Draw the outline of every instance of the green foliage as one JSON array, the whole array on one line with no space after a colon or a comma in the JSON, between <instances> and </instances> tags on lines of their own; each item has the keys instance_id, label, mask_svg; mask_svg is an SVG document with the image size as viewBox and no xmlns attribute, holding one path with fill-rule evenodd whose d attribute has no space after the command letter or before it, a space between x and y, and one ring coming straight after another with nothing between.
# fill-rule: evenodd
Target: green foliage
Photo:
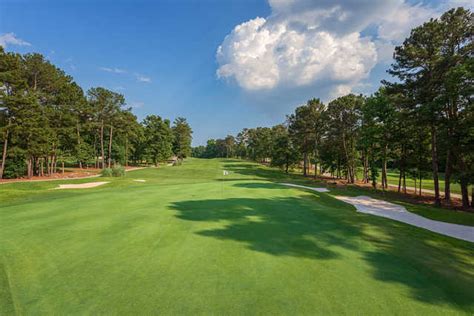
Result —
<instances>
[{"instance_id":1,"label":"green foliage","mask_svg":"<svg viewBox=\"0 0 474 316\"><path fill-rule=\"evenodd\" d=\"M173 153L172 148L173 137L172 130L170 126L170 121L166 119L163 120L160 116L154 115L148 115L144 120L142 124L144 125L145 129L146 154L152 162L157 166L160 161L164 161L171 157Z\"/></svg>"},{"instance_id":2,"label":"green foliage","mask_svg":"<svg viewBox=\"0 0 474 316\"><path fill-rule=\"evenodd\" d=\"M125 176L125 169L123 166L117 165L111 168L106 168L101 171L101 175L104 177L121 177Z\"/></svg>"},{"instance_id":3,"label":"green foliage","mask_svg":"<svg viewBox=\"0 0 474 316\"><path fill-rule=\"evenodd\" d=\"M19 178L25 175L26 171L26 166L24 157L20 155L16 156L12 157L14 158L9 159L9 163L6 165L3 176L4 178L9 179Z\"/></svg>"},{"instance_id":4,"label":"green foliage","mask_svg":"<svg viewBox=\"0 0 474 316\"><path fill-rule=\"evenodd\" d=\"M191 156L191 152L192 130L190 126L187 122L185 118L179 117L174 121L172 129L173 135L173 152L177 157L181 158L185 158Z\"/></svg>"},{"instance_id":5,"label":"green foliage","mask_svg":"<svg viewBox=\"0 0 474 316\"><path fill-rule=\"evenodd\" d=\"M101 171L101 175L104 177L111 177L113 176L113 172L112 168L106 168Z\"/></svg>"},{"instance_id":6,"label":"green foliage","mask_svg":"<svg viewBox=\"0 0 474 316\"><path fill-rule=\"evenodd\" d=\"M206 151L206 146L204 146L200 145L202 146L193 147L192 150L192 157L199 158L206 158L204 155Z\"/></svg>"},{"instance_id":7,"label":"green foliage","mask_svg":"<svg viewBox=\"0 0 474 316\"><path fill-rule=\"evenodd\" d=\"M54 164L61 160L61 155L68 154L68 159L80 166L98 161L103 162L102 167L119 162L127 165L131 161L136 164L155 162L166 159L172 154L171 150L173 138L168 120L164 120L168 126L149 137L145 137L145 127L137 121L136 117L126 105L124 96L113 91L100 87L92 87L85 95L82 89L74 82L73 78L47 60L39 53L23 54L6 52L0 46L0 87L0 94L0 145L7 143L7 152L22 151L25 165L32 166L29 170L25 168L16 168L18 163L12 155L5 157L5 168L9 177L13 175L23 176L20 171L28 172L28 176L38 175L38 168L33 167L39 160L48 164L45 169L54 172ZM190 136L191 128L184 118L175 120L176 142L180 157L189 155ZM16 165L8 168L9 163ZM1 179L3 168L0 168Z\"/></svg>"},{"instance_id":8,"label":"green foliage","mask_svg":"<svg viewBox=\"0 0 474 316\"><path fill-rule=\"evenodd\" d=\"M117 165L112 168L112 176L117 177L124 177L125 175L125 168L123 166Z\"/></svg>"}]
</instances>

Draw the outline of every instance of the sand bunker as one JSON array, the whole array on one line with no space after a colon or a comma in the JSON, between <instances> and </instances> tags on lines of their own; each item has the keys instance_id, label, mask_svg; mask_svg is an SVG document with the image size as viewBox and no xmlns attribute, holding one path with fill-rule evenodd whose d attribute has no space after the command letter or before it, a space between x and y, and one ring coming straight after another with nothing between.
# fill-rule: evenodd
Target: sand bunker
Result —
<instances>
[{"instance_id":1,"label":"sand bunker","mask_svg":"<svg viewBox=\"0 0 474 316\"><path fill-rule=\"evenodd\" d=\"M62 184L56 189L80 189L91 188L103 185L108 183L110 182L89 182L91 183L72 184Z\"/></svg>"},{"instance_id":2,"label":"sand bunker","mask_svg":"<svg viewBox=\"0 0 474 316\"><path fill-rule=\"evenodd\" d=\"M330 191L326 188L317 188L305 186L293 184L287 183L279 183L282 185L294 187L308 189L319 192L328 192Z\"/></svg>"},{"instance_id":3,"label":"sand bunker","mask_svg":"<svg viewBox=\"0 0 474 316\"><path fill-rule=\"evenodd\" d=\"M146 180L140 179L135 179L132 181L137 182L146 182Z\"/></svg>"},{"instance_id":4,"label":"sand bunker","mask_svg":"<svg viewBox=\"0 0 474 316\"><path fill-rule=\"evenodd\" d=\"M474 242L474 227L473 227L436 221L408 212L405 207L385 201L376 199L366 196L349 197L339 196L334 197L338 199L355 206L358 212L384 217L409 224L448 236L468 241Z\"/></svg>"}]
</instances>

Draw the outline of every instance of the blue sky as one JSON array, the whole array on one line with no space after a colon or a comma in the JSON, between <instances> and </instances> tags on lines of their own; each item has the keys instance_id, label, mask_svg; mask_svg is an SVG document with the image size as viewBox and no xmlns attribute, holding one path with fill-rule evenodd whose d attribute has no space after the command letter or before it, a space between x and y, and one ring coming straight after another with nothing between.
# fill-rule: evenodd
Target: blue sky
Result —
<instances>
[{"instance_id":1,"label":"blue sky","mask_svg":"<svg viewBox=\"0 0 474 316\"><path fill-rule=\"evenodd\" d=\"M141 119L148 114L157 114L170 119L180 116L186 117L194 130L194 145L204 144L208 138L217 138L236 133L244 127L267 126L279 123L298 105L313 97L320 97L325 101L349 91L371 93L377 88L390 61L390 53L412 27L452 6L467 5L468 1L407 2L400 0L374 1L283 0L255 1L246 0L160 1L20 1L0 0L0 42L8 51L27 52L39 52L68 73L86 90L94 86L101 86L123 93L137 116Z\"/></svg>"}]
</instances>

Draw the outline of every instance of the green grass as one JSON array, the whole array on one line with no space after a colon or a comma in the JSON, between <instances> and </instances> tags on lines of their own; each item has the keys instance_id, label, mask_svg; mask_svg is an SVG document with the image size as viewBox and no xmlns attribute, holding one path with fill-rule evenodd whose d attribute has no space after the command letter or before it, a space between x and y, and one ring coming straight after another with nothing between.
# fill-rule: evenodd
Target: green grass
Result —
<instances>
[{"instance_id":1,"label":"green grass","mask_svg":"<svg viewBox=\"0 0 474 316\"><path fill-rule=\"evenodd\" d=\"M398 171L390 171L387 173L388 183L398 186L399 176ZM422 179L422 189L434 190L434 181L431 179ZM461 194L460 184L453 182L451 185L451 192L457 194ZM444 174L440 172L439 178L440 176L439 182L441 194L444 195L444 189L445 185L444 178ZM414 187L415 184L413 179L406 177L406 185L409 187ZM419 183L417 180L417 188L419 187Z\"/></svg>"},{"instance_id":2,"label":"green grass","mask_svg":"<svg viewBox=\"0 0 474 316\"><path fill-rule=\"evenodd\" d=\"M387 175L388 182L390 185L394 185L398 186L399 180L399 170L388 170ZM431 178L429 179L422 179L422 189L434 191L434 182ZM451 187L451 193L461 194L460 185L452 180L450 187ZM444 197L444 189L445 185L444 178L444 173L439 173L439 184L441 193ZM407 176L406 179L406 187L415 187L415 183L413 179ZM360 167L358 170L358 176L360 180L363 176L363 172ZM379 170L378 184L381 182L381 171ZM416 186L418 190L419 187L419 183L417 179ZM431 174L428 175L431 177Z\"/></svg>"},{"instance_id":3,"label":"green grass","mask_svg":"<svg viewBox=\"0 0 474 316\"><path fill-rule=\"evenodd\" d=\"M474 245L397 222L355 212L354 208L326 194L281 186L274 182L309 183L300 177L288 177L276 170L237 160L202 160L192 159L179 166L129 172L125 178L110 178L111 183L96 188L79 190L48 190L57 186L58 182L17 183L0 186L0 314L226 314L387 314L438 315L474 313ZM353 188L333 190L332 194L358 194ZM104 181L96 178L61 182L81 182ZM223 169L232 171L228 177L221 174ZM146 183L136 183L132 179L146 179Z\"/></svg>"}]
</instances>

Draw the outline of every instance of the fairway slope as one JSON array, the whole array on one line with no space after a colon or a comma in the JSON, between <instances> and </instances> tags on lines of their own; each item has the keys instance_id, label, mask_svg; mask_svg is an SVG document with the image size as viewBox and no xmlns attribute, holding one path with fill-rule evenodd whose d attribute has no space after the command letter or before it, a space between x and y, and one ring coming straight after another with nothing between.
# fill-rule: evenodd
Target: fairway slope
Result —
<instances>
[{"instance_id":1,"label":"fairway slope","mask_svg":"<svg viewBox=\"0 0 474 316\"><path fill-rule=\"evenodd\" d=\"M108 178L109 184L89 190L48 190L58 183L8 184L2 186L0 212L0 314L77 314L252 315L334 315L359 313L364 314L442 315L472 315L474 311L474 244L387 219L355 212L352 206L336 199L330 194L284 186L277 182L305 184L300 177L288 176L277 170L234 159L187 159L182 166L144 169L122 178ZM147 180L139 183L133 179Z\"/></svg>"}]
</instances>

